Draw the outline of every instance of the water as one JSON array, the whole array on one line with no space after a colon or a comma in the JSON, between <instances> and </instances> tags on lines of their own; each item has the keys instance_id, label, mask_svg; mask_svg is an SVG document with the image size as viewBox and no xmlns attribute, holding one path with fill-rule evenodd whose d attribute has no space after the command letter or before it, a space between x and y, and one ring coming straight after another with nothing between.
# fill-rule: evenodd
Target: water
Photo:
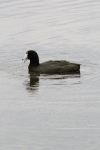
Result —
<instances>
[{"instance_id":1,"label":"water","mask_svg":"<svg viewBox=\"0 0 100 150\"><path fill-rule=\"evenodd\" d=\"M0 150L28 150L66 150L87 150L99 150L100 144L100 116L99 118L100 110L100 83L99 85L100 77L100 36L100 4L99 0L87 0L63 1L59 0L57 1L21 0L15 1L1 0L0 3L0 84ZM39 54L40 62L41 63L48 60L65 60L81 64L80 75L47 75L33 76L28 73L28 68L29 61L23 64L22 59L26 52L26 51L31 49L35 50Z\"/></svg>"}]
</instances>

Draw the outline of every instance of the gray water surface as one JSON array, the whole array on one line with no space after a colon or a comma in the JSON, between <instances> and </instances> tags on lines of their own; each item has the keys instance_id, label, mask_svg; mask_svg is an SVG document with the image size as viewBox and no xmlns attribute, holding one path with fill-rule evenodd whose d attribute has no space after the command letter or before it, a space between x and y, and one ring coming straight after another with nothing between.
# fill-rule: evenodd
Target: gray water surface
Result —
<instances>
[{"instance_id":1,"label":"gray water surface","mask_svg":"<svg viewBox=\"0 0 100 150\"><path fill-rule=\"evenodd\" d=\"M42 1L28 0L13 1L9 0L1 0L0 3L0 150L74 150L100 150L100 116L99 118L100 111L100 69L100 0L80 0L65 1L63 0L52 0L50 1L46 0ZM81 64L80 74L70 75L33 75L28 73L28 67L29 61L23 64L22 59L26 52L26 51L33 49L38 53L41 63L48 60L66 60L75 63Z\"/></svg>"}]
</instances>

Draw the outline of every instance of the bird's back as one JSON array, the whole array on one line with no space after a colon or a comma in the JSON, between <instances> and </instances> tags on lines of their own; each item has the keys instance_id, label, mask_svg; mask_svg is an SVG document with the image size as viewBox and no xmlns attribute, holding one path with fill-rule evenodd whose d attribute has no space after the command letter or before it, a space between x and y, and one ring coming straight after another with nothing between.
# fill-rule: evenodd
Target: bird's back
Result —
<instances>
[{"instance_id":1,"label":"bird's back","mask_svg":"<svg viewBox=\"0 0 100 150\"><path fill-rule=\"evenodd\" d=\"M43 63L42 63L37 67L29 65L29 71L32 72L36 72L44 74L64 74L71 73L79 71L80 67L80 66L81 65L77 64L70 63L66 61L48 61Z\"/></svg>"}]
</instances>

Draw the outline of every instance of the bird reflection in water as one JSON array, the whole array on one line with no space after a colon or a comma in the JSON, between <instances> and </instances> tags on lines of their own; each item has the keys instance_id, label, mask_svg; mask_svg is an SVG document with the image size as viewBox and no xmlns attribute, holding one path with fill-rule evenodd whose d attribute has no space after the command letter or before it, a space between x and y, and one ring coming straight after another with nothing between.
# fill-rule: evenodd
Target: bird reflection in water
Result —
<instances>
[{"instance_id":1,"label":"bird reflection in water","mask_svg":"<svg viewBox=\"0 0 100 150\"><path fill-rule=\"evenodd\" d=\"M25 83L26 89L30 92L36 92L34 91L38 90L39 86L39 78L40 74L35 74L31 72L29 72L29 81L26 81ZM61 79L74 78L80 78L80 70L79 72L72 74L74 73L70 74L62 75L61 74L49 75L42 75L41 78L42 79L56 80L57 78L57 80ZM77 83L75 84L77 84L81 83L79 82Z\"/></svg>"},{"instance_id":2,"label":"bird reflection in water","mask_svg":"<svg viewBox=\"0 0 100 150\"><path fill-rule=\"evenodd\" d=\"M36 74L36 75L32 73L29 72L29 81L26 81L25 85L27 90L30 92L36 92L34 91L38 90L39 84L39 75Z\"/></svg>"}]
</instances>

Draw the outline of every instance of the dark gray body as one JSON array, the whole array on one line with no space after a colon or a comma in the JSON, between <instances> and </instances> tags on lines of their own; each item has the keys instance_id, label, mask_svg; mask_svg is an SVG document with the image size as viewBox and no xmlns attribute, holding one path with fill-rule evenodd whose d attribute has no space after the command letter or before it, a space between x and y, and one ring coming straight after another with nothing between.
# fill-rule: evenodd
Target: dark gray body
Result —
<instances>
[{"instance_id":1,"label":"dark gray body","mask_svg":"<svg viewBox=\"0 0 100 150\"><path fill-rule=\"evenodd\" d=\"M29 65L29 72L37 73L44 74L64 74L75 73L79 73L80 69L80 64L68 63L70 62L64 61L48 61L43 63L42 63L37 66Z\"/></svg>"}]
</instances>

